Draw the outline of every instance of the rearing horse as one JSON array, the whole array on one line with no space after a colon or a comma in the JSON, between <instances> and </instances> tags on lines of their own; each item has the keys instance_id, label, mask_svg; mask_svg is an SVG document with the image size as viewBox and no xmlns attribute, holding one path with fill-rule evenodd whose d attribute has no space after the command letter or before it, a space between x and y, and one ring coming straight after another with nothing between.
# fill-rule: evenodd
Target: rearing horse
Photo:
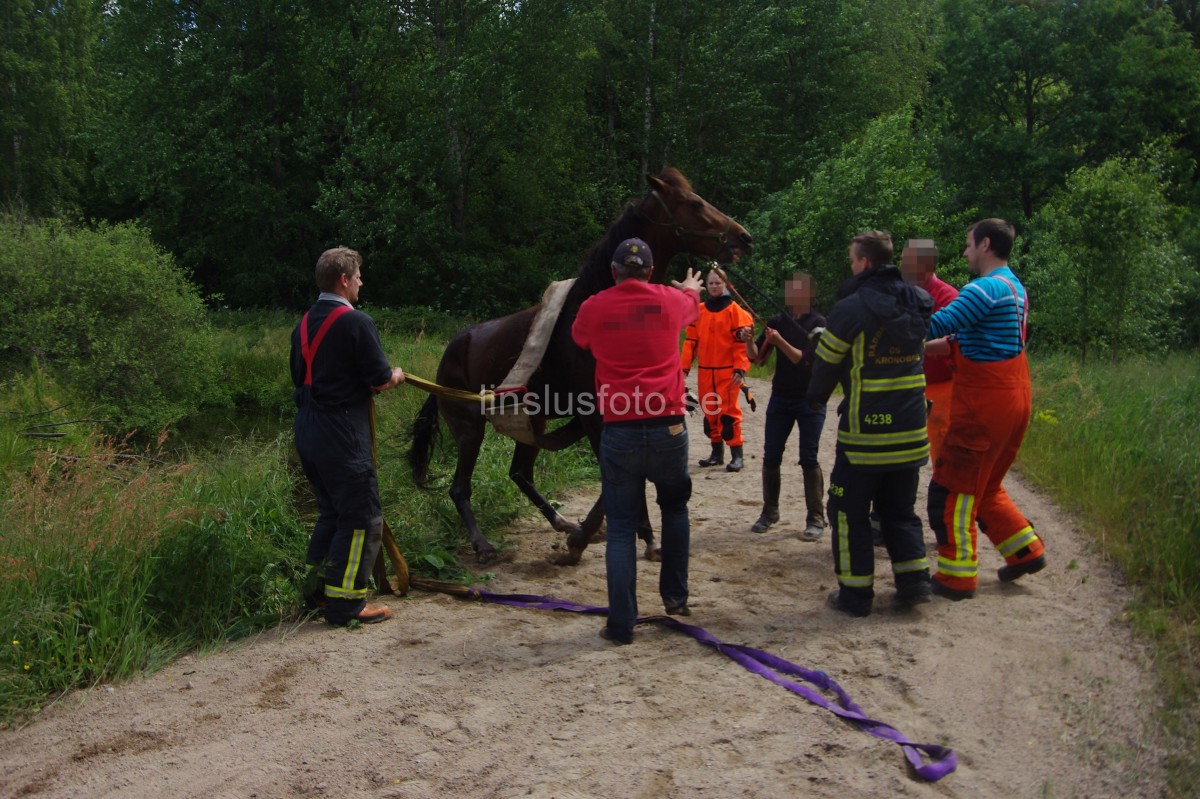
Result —
<instances>
[{"instance_id":1,"label":"rearing horse","mask_svg":"<svg viewBox=\"0 0 1200 799\"><path fill-rule=\"evenodd\" d=\"M533 418L535 430L544 430L546 418L574 417L550 436L543 444L554 449L587 436L598 453L602 420L592 405L578 402L581 395L595 396L595 362L591 354L574 344L570 329L585 298L614 285L609 262L618 244L627 238L640 237L650 245L656 267L652 280L665 282L672 259L683 251L725 264L752 250L752 238L744 228L696 194L682 172L668 167L656 177L647 177L651 191L637 203L631 203L588 254L567 296L540 365L527 382L527 389L537 400L543 415ZM480 529L471 507L472 477L485 433L486 420L479 402L441 399L431 394L413 424L413 442L408 456L417 484L425 483L441 412L456 443L459 458L450 492L480 562L487 563L496 557L496 550ZM449 343L438 366L436 381L441 386L471 391L499 385L518 359L540 305L462 329ZM533 465L541 447L516 441L509 475L558 532L567 532L567 552L554 560L561 565L575 565L604 519L600 497L581 524L568 521L557 512L533 485ZM647 542L647 557L653 550L653 536L648 527L639 533Z\"/></svg>"}]
</instances>

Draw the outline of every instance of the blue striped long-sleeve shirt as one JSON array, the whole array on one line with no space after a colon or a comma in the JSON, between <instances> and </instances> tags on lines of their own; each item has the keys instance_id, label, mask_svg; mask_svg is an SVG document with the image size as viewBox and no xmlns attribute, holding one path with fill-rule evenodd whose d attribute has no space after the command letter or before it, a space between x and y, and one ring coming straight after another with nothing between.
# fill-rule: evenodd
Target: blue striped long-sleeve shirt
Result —
<instances>
[{"instance_id":1,"label":"blue striped long-sleeve shirt","mask_svg":"<svg viewBox=\"0 0 1200 799\"><path fill-rule=\"evenodd\" d=\"M962 354L970 360L983 362L1006 360L1018 356L1024 349L1024 323L1027 313L1027 299L1025 289L1010 268L1006 265L995 269L988 275L975 280L962 289L957 299L944 308L933 314L928 337L932 339L955 334Z\"/></svg>"}]
</instances>

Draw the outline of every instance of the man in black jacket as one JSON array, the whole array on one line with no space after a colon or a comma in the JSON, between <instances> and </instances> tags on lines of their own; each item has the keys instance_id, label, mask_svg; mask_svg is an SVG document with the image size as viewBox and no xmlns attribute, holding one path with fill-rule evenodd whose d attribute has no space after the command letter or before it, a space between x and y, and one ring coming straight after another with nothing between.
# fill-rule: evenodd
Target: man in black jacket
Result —
<instances>
[{"instance_id":1,"label":"man in black jacket","mask_svg":"<svg viewBox=\"0 0 1200 799\"><path fill-rule=\"evenodd\" d=\"M868 616L873 602L874 559L873 536L869 515L873 504L880 516L884 542L893 565L896 588L893 603L904 606L930 601L931 588L921 522L914 510L920 467L928 461L923 363L923 346L933 302L925 290L906 284L899 269L892 263L893 247L889 233L874 230L855 236L848 251L854 277L844 286L841 298L830 312L818 344L807 399L812 404L824 406L838 381L843 387L835 461L830 479L828 513L838 589L829 596L830 606L854 616Z\"/></svg>"},{"instance_id":2,"label":"man in black jacket","mask_svg":"<svg viewBox=\"0 0 1200 799\"><path fill-rule=\"evenodd\" d=\"M294 422L295 443L304 472L314 488L319 515L310 538L307 559L312 576L322 578L323 589L315 588L305 597L310 606L321 608L327 621L342 626L353 620L368 623L383 621L393 615L386 606L366 603L367 583L381 544L382 514L372 447L370 413L374 394L403 383L404 371L389 364L372 317L353 309L361 287L361 256L354 250L338 246L323 253L316 266L316 279L321 295L293 332L290 365L298 410Z\"/></svg>"}]
</instances>

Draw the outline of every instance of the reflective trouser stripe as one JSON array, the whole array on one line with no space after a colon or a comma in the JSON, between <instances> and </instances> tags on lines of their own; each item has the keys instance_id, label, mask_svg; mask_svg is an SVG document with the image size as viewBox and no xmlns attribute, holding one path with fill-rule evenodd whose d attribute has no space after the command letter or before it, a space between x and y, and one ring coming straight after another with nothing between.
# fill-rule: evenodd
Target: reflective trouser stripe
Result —
<instances>
[{"instance_id":1,"label":"reflective trouser stripe","mask_svg":"<svg viewBox=\"0 0 1200 799\"><path fill-rule=\"evenodd\" d=\"M1014 554L1021 549L1032 544L1037 538L1032 526L1027 526L1016 533L998 544L997 549L1006 559Z\"/></svg>"},{"instance_id":2,"label":"reflective trouser stripe","mask_svg":"<svg viewBox=\"0 0 1200 799\"><path fill-rule=\"evenodd\" d=\"M952 495L955 499L952 527L949 531L950 541L954 548L954 561L966 563L976 563L978 558L976 548L976 537L971 533L975 516L975 496L964 494Z\"/></svg>"},{"instance_id":3,"label":"reflective trouser stripe","mask_svg":"<svg viewBox=\"0 0 1200 799\"><path fill-rule=\"evenodd\" d=\"M849 543L849 529L847 517L844 511L840 511L836 514L833 532L833 542L835 549L835 558L837 577L839 584L851 588L868 588L873 586L873 574L867 575L853 575L851 569L851 559Z\"/></svg>"},{"instance_id":4,"label":"reflective trouser stripe","mask_svg":"<svg viewBox=\"0 0 1200 799\"><path fill-rule=\"evenodd\" d=\"M978 565L977 561L959 561L951 560L939 555L938 560L938 572L949 576L973 579L977 577L978 573Z\"/></svg>"},{"instance_id":5,"label":"reflective trouser stripe","mask_svg":"<svg viewBox=\"0 0 1200 799\"><path fill-rule=\"evenodd\" d=\"M325 585L325 595L333 598L362 599L366 597L367 591L366 586L358 590L354 587L358 570L361 564L363 549L366 537L366 529L353 529L346 568L340 586Z\"/></svg>"},{"instance_id":6,"label":"reflective trouser stripe","mask_svg":"<svg viewBox=\"0 0 1200 799\"><path fill-rule=\"evenodd\" d=\"M893 563L893 572L897 574L924 571L928 569L928 563L926 559L921 559Z\"/></svg>"}]
</instances>

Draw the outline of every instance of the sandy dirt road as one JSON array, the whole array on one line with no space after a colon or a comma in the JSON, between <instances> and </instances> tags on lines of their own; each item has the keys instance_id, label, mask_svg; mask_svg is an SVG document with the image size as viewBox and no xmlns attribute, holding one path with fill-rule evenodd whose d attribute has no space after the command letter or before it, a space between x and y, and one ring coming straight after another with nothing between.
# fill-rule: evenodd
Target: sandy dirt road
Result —
<instances>
[{"instance_id":1,"label":"sandy dirt road","mask_svg":"<svg viewBox=\"0 0 1200 799\"><path fill-rule=\"evenodd\" d=\"M315 621L287 624L220 652L190 656L143 680L102 687L65 698L24 729L0 733L0 797L391 797L561 797L958 797L974 799L1162 796L1165 757L1151 721L1156 700L1146 651L1132 638L1122 615L1128 592L1067 515L1014 477L1007 487L1047 542L1049 565L1044 572L1004 586L994 576L1001 557L985 546L978 598L956 604L942 599L903 614L887 607L891 575L879 550L876 614L855 620L827 608L823 600L835 584L828 542L802 542L803 508L794 439L784 469L784 520L763 535L748 532L760 508L761 429L769 387L754 380L760 410L747 414L747 469L737 474L697 467L708 451L697 418L689 421L693 478L691 592L692 621L725 641L758 647L836 679L865 711L916 741L948 745L958 753L958 771L933 784L916 778L896 745L873 737L674 631L644 624L631 647L615 647L599 638L600 617L480 604L428 592L384 600L397 611L393 621L347 632ZM497 565L489 591L546 594L588 604L605 605L603 543L591 546L577 568L552 567L545 559L563 539L533 514L508 532L514 560ZM639 594L643 614L659 614L656 563L640 563ZM580 519L595 496L592 490L568 498L564 513ZM832 464L834 413L829 414L821 452L826 469Z\"/></svg>"}]
</instances>

